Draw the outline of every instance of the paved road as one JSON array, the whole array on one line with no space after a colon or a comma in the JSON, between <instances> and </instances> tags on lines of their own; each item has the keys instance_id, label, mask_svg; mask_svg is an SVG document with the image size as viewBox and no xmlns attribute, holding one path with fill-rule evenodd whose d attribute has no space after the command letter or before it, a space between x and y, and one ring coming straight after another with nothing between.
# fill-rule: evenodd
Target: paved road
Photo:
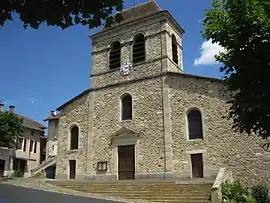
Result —
<instances>
[{"instance_id":1,"label":"paved road","mask_svg":"<svg viewBox=\"0 0 270 203\"><path fill-rule=\"evenodd\" d=\"M57 193L38 190L23 187L19 187L11 185L4 184L0 184L0 203L120 203L115 201L103 200L91 198L76 196L68 195Z\"/></svg>"}]
</instances>

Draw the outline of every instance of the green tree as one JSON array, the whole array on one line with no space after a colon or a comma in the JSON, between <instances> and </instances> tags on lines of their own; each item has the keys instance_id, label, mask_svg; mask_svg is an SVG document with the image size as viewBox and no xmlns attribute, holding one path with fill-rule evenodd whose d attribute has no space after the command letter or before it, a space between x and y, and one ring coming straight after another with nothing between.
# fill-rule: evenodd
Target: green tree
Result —
<instances>
[{"instance_id":1,"label":"green tree","mask_svg":"<svg viewBox=\"0 0 270 203\"><path fill-rule=\"evenodd\" d=\"M216 60L222 63L220 71L224 73L224 80L227 87L228 101L230 105L230 109L228 118L232 119L234 123L233 128L238 131L247 133L250 135L255 134L266 140L270 135L270 92L268 88L270 87L270 80L269 78L270 72L270 1L269 0L214 0L212 4L212 8L207 10L203 22L205 29L201 32L204 38L209 39L225 48L226 51L216 56ZM270 144L268 141L265 146L268 148Z\"/></svg>"},{"instance_id":2,"label":"green tree","mask_svg":"<svg viewBox=\"0 0 270 203\"><path fill-rule=\"evenodd\" d=\"M56 26L64 29L76 24L88 25L89 29L99 26L103 23L108 24L113 20L111 16L114 10L119 11L122 9L123 4L122 0L11 0L0 0L0 26L3 26L7 20L12 20L12 13L17 13L24 24L24 28L30 26L30 27L38 29L41 23L45 23L49 26Z\"/></svg>"},{"instance_id":3,"label":"green tree","mask_svg":"<svg viewBox=\"0 0 270 203\"><path fill-rule=\"evenodd\" d=\"M23 127L23 119L18 117L18 116L13 113L9 112L0 112L0 147L5 147L12 148L16 142L17 138L19 138L21 135L22 137Z\"/></svg>"}]
</instances>

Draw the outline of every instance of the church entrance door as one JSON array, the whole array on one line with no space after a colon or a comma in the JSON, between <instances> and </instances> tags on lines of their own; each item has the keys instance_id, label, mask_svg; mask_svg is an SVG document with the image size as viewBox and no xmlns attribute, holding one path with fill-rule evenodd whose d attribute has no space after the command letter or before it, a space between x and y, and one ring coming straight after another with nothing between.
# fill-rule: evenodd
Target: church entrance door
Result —
<instances>
[{"instance_id":1,"label":"church entrance door","mask_svg":"<svg viewBox=\"0 0 270 203\"><path fill-rule=\"evenodd\" d=\"M202 154L191 154L192 171L192 177L195 178L203 178L203 163Z\"/></svg>"},{"instance_id":2,"label":"church entrance door","mask_svg":"<svg viewBox=\"0 0 270 203\"><path fill-rule=\"evenodd\" d=\"M119 180L123 180L134 179L135 169L135 145L130 145L126 146L118 146L118 178Z\"/></svg>"}]
</instances>

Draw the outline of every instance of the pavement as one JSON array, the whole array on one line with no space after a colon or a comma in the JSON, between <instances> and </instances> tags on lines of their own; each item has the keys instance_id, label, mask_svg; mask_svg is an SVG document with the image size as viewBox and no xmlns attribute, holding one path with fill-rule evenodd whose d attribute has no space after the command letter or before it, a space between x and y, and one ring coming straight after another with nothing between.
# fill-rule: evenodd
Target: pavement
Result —
<instances>
[{"instance_id":1,"label":"pavement","mask_svg":"<svg viewBox=\"0 0 270 203\"><path fill-rule=\"evenodd\" d=\"M120 203L120 201L107 200L99 199L88 197L71 195L67 194L53 192L35 189L20 186L8 184L1 183L0 186L0 203Z\"/></svg>"}]
</instances>

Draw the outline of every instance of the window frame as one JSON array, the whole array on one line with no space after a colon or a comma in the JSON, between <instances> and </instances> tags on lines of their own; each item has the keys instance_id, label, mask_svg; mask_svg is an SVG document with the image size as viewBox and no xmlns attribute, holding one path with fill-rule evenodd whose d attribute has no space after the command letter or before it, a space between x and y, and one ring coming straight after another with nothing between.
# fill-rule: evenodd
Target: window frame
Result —
<instances>
[{"instance_id":1,"label":"window frame","mask_svg":"<svg viewBox=\"0 0 270 203\"><path fill-rule=\"evenodd\" d=\"M22 151L24 147L24 138L22 137L18 137L16 141L16 150ZM19 145L18 141L21 140L21 146L22 147L18 148L18 143Z\"/></svg>"},{"instance_id":2,"label":"window frame","mask_svg":"<svg viewBox=\"0 0 270 203\"><path fill-rule=\"evenodd\" d=\"M175 35L176 34L172 34L171 36L171 40L172 56L172 61L176 64L178 65L179 63L179 56L177 39ZM177 53L174 53L174 51L175 47L176 48L175 52ZM175 57L177 58L174 58Z\"/></svg>"},{"instance_id":3,"label":"window frame","mask_svg":"<svg viewBox=\"0 0 270 203\"><path fill-rule=\"evenodd\" d=\"M29 147L29 152L33 152L34 142L33 140L30 140ZM31 144L32 144L32 145L31 146Z\"/></svg>"},{"instance_id":4,"label":"window frame","mask_svg":"<svg viewBox=\"0 0 270 203\"><path fill-rule=\"evenodd\" d=\"M37 141L34 141L34 148L33 152L36 153L37 153Z\"/></svg>"},{"instance_id":5,"label":"window frame","mask_svg":"<svg viewBox=\"0 0 270 203\"><path fill-rule=\"evenodd\" d=\"M138 64L146 62L146 39L145 34L141 33L137 33L133 38L132 49L132 54L131 52L132 58L132 63L134 64ZM144 39L144 49L143 53L144 51L144 56L143 60L136 61L133 59L137 59L141 57L139 57L135 58L134 55L135 55L134 50L134 46L136 45L137 41L137 39L141 37L141 35Z\"/></svg>"},{"instance_id":6,"label":"window frame","mask_svg":"<svg viewBox=\"0 0 270 203\"><path fill-rule=\"evenodd\" d=\"M68 146L69 144L68 149L71 151L75 151L79 150L79 142L80 138L79 140L80 136L80 128L78 124L72 124L69 128L69 139ZM77 148L71 148L72 146L72 141L71 143L72 139L72 134L71 132L74 127L77 127L78 129L78 133L77 137L78 135L77 142Z\"/></svg>"},{"instance_id":7,"label":"window frame","mask_svg":"<svg viewBox=\"0 0 270 203\"><path fill-rule=\"evenodd\" d=\"M25 153L27 149L27 140L28 139L24 138L23 143L23 149L22 149Z\"/></svg>"},{"instance_id":8,"label":"window frame","mask_svg":"<svg viewBox=\"0 0 270 203\"><path fill-rule=\"evenodd\" d=\"M122 56L121 49L122 51L121 42L119 40L115 40L117 41L112 42L110 46L110 49L108 59L109 63L108 64L110 70L120 69L121 65L121 60ZM119 49L120 53L119 60L119 66L115 66L111 67L111 53L113 50L113 46L116 44L119 43Z\"/></svg>"},{"instance_id":9,"label":"window frame","mask_svg":"<svg viewBox=\"0 0 270 203\"><path fill-rule=\"evenodd\" d=\"M132 95L129 93L125 93L121 95L120 100L120 121L124 121L122 122L128 121L132 121L134 118L133 103L134 103ZM130 96L131 100L131 118L129 119L123 119L123 100L126 96Z\"/></svg>"},{"instance_id":10,"label":"window frame","mask_svg":"<svg viewBox=\"0 0 270 203\"><path fill-rule=\"evenodd\" d=\"M189 141L201 141L205 139L205 128L204 119L204 115L203 111L200 108L194 107L190 108L186 111L185 117L186 123L186 139ZM188 119L189 113L192 111L198 111L200 113L201 119L201 134L202 134L200 138L194 138L190 139L189 121L189 117Z\"/></svg>"}]
</instances>

